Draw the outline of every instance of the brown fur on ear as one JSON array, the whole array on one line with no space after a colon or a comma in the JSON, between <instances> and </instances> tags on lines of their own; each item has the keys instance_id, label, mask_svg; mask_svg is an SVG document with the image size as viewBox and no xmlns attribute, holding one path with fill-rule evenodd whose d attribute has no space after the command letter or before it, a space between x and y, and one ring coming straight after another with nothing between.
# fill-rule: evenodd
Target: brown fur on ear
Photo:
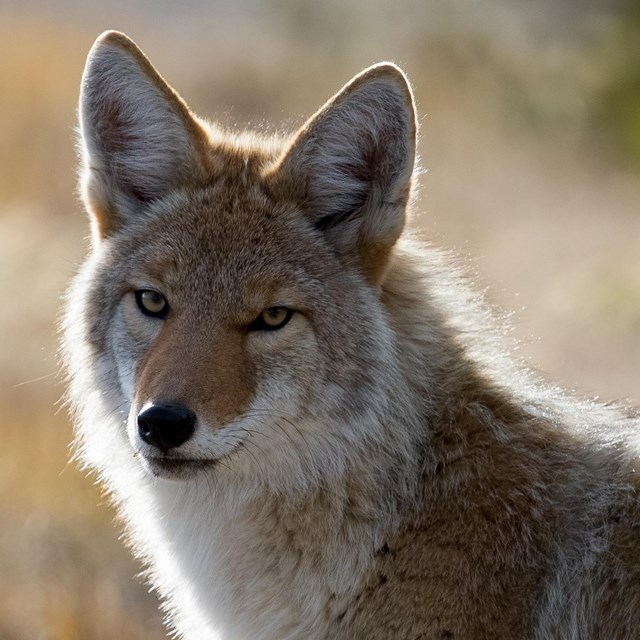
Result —
<instances>
[{"instance_id":1,"label":"brown fur on ear","mask_svg":"<svg viewBox=\"0 0 640 640\"><path fill-rule=\"evenodd\" d=\"M94 224L94 236L101 238L111 235L144 204L165 195L178 185L204 179L209 158L207 133L180 97L164 80L134 43L124 34L108 30L97 39L88 56L83 76L79 110L83 161L82 196Z\"/></svg>"},{"instance_id":2,"label":"brown fur on ear","mask_svg":"<svg viewBox=\"0 0 640 640\"><path fill-rule=\"evenodd\" d=\"M403 229L414 165L417 127L413 97L408 81L400 69L391 63L382 63L371 67L354 78L301 128L269 177L279 192L293 194L298 204L315 227L323 231L341 256L348 261L356 261L360 269L371 282L376 283L381 279L390 251Z\"/></svg>"}]
</instances>

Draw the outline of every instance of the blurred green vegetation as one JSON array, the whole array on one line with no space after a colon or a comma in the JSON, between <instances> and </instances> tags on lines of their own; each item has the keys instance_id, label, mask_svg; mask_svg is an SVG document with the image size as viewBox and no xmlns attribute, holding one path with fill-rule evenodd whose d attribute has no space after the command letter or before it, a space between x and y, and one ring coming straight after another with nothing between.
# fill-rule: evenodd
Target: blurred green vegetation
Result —
<instances>
[{"instance_id":1,"label":"blurred green vegetation","mask_svg":"<svg viewBox=\"0 0 640 640\"><path fill-rule=\"evenodd\" d=\"M611 33L610 40L603 56L606 70L603 74L603 81L595 111L598 120L605 128L606 133L612 140L620 154L622 162L627 162L640 171L640 0L633 0L627 8L617 19Z\"/></svg>"}]
</instances>

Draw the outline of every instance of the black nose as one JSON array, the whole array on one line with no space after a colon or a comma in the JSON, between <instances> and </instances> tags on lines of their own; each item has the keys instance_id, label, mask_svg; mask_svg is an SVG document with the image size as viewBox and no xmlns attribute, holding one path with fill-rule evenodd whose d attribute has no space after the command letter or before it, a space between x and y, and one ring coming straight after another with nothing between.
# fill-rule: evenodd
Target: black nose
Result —
<instances>
[{"instance_id":1,"label":"black nose","mask_svg":"<svg viewBox=\"0 0 640 640\"><path fill-rule=\"evenodd\" d=\"M191 410L180 404L171 403L163 404L146 404L137 416L138 431L141 439L165 453L170 449L178 447L188 440L194 434L195 414Z\"/></svg>"}]
</instances>

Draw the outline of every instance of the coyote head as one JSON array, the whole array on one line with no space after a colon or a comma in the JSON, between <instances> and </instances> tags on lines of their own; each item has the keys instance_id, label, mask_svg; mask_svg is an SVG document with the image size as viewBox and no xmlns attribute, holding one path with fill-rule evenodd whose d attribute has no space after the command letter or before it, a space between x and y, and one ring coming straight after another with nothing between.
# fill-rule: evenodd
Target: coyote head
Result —
<instances>
[{"instance_id":1,"label":"coyote head","mask_svg":"<svg viewBox=\"0 0 640 640\"><path fill-rule=\"evenodd\" d=\"M111 31L98 39L89 56L82 83L80 114L83 200L92 221L92 254L76 281L67 322L66 342L74 399L84 413L81 426L88 456L103 470L110 466L114 447L138 467L167 479L191 478L203 473L253 474L257 478L315 478L338 470L361 444L378 438L381 420L398 394L397 357L381 294L385 272L404 225L414 166L416 125L412 94L402 71L390 64L375 65L357 76L332 98L289 140L264 140L248 135L234 135L196 117L128 37Z\"/></svg>"}]
</instances>

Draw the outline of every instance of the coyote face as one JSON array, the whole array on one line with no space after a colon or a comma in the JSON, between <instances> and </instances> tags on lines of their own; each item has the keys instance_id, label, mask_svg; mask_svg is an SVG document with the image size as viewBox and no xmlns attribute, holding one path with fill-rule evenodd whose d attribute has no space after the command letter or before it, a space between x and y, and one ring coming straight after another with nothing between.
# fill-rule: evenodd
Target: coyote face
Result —
<instances>
[{"instance_id":1,"label":"coyote face","mask_svg":"<svg viewBox=\"0 0 640 640\"><path fill-rule=\"evenodd\" d=\"M197 193L177 193L167 202L148 205L144 221L122 230L118 237L118 249L106 250L100 267L107 278L92 295L90 311L101 319L106 333L98 337L113 359L123 396L129 408L127 432L133 451L140 454L140 462L155 475L186 478L219 462L232 468L246 459L248 469L291 463L312 465L307 447L347 435L329 432L327 426L302 434L295 428L299 423L331 425L348 405L349 412L363 420L376 395L386 395L385 382L394 361L391 345L380 340L388 331L372 285L354 268L345 270L318 230L306 221L294 203L276 205L257 176L245 193L234 193L223 180Z\"/></svg>"}]
</instances>

